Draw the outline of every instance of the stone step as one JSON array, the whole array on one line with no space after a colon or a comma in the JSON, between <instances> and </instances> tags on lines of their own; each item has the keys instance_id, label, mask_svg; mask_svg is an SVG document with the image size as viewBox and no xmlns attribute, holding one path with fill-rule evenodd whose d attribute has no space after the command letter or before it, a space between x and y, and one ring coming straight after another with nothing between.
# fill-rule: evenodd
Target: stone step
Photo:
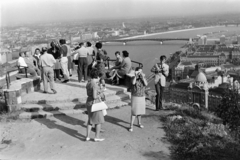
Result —
<instances>
[{"instance_id":1,"label":"stone step","mask_svg":"<svg viewBox=\"0 0 240 160\"><path fill-rule=\"evenodd\" d=\"M38 111L28 112L24 112L19 115L19 118L24 119L30 119L41 118L45 118L54 116L63 115L81 114L85 114L86 108L82 108L80 109L63 109L48 111L42 110L42 109ZM130 100L126 100L124 101L120 101L116 103L114 103L108 104L108 110L111 109L117 109L124 106L128 106L130 102ZM32 105L36 105L38 104L34 104Z\"/></svg>"},{"instance_id":2,"label":"stone step","mask_svg":"<svg viewBox=\"0 0 240 160\"><path fill-rule=\"evenodd\" d=\"M27 112L35 112L41 110L48 111L52 111L68 109L78 109L85 108L85 105L86 101L82 101L80 102L65 102L61 103L59 102L55 103L39 104L21 104L21 109L22 109ZM113 95L106 98L106 104L114 107L113 105L121 102L127 100L129 100L130 96L130 95L126 93L121 93L123 94Z\"/></svg>"},{"instance_id":3,"label":"stone step","mask_svg":"<svg viewBox=\"0 0 240 160\"><path fill-rule=\"evenodd\" d=\"M27 95L23 97L22 102L22 104L47 104L56 103L73 102L78 102L82 103L83 101L85 104L87 97L87 95L85 94L80 94L82 95L78 97L78 95L70 96L66 95L59 97L58 94L48 94L48 96L42 95L44 93L35 92L33 93L30 94L32 95ZM127 89L125 88L113 88L115 89L108 88L104 93L106 97L106 98L110 97L114 95L119 95L125 93L126 93ZM39 98L41 96L44 98Z\"/></svg>"}]
</instances>

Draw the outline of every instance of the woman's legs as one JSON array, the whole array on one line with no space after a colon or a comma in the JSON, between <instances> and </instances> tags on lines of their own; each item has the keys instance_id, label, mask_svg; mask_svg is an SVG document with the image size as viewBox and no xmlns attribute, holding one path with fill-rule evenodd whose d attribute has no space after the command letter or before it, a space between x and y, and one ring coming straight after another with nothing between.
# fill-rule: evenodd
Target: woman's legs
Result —
<instances>
[{"instance_id":1,"label":"woman's legs","mask_svg":"<svg viewBox=\"0 0 240 160\"><path fill-rule=\"evenodd\" d=\"M105 140L102 138L100 138L101 124L96 124L95 129L96 127L96 132L94 141L99 142Z\"/></svg>"},{"instance_id":2,"label":"woman's legs","mask_svg":"<svg viewBox=\"0 0 240 160\"><path fill-rule=\"evenodd\" d=\"M141 124L141 115L139 115L137 116L139 127L141 128L145 127Z\"/></svg>"},{"instance_id":3,"label":"woman's legs","mask_svg":"<svg viewBox=\"0 0 240 160\"><path fill-rule=\"evenodd\" d=\"M90 134L92 127L92 126L89 121L88 119L87 129L86 138L86 140L89 140L90 138Z\"/></svg>"},{"instance_id":4,"label":"woman's legs","mask_svg":"<svg viewBox=\"0 0 240 160\"><path fill-rule=\"evenodd\" d=\"M100 132L101 128L101 124L96 124L96 131L95 138L99 139Z\"/></svg>"},{"instance_id":5,"label":"woman's legs","mask_svg":"<svg viewBox=\"0 0 240 160\"><path fill-rule=\"evenodd\" d=\"M133 126L135 119L136 116L132 115L131 116L130 128L129 131L132 132L133 130Z\"/></svg>"}]
</instances>

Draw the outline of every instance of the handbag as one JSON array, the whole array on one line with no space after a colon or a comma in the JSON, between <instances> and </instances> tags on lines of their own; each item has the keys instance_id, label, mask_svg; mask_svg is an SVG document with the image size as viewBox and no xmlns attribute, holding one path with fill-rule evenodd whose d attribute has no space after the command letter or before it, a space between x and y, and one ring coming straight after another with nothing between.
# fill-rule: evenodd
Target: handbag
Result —
<instances>
[{"instance_id":1,"label":"handbag","mask_svg":"<svg viewBox=\"0 0 240 160\"><path fill-rule=\"evenodd\" d=\"M106 104L105 103L101 101L102 102L96 103L95 103L92 105L91 112L94 112L102 110L106 110L108 108Z\"/></svg>"}]
</instances>

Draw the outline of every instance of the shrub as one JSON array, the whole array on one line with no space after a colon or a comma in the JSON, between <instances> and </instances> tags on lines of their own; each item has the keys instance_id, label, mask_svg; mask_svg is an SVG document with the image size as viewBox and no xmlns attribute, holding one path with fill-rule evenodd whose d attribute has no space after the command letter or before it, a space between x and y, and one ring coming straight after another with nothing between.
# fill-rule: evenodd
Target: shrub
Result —
<instances>
[{"instance_id":1,"label":"shrub","mask_svg":"<svg viewBox=\"0 0 240 160\"><path fill-rule=\"evenodd\" d=\"M220 104L215 110L216 115L220 117L223 121L223 124L228 126L230 130L235 135L234 137L238 139L236 140L240 140L240 112L239 97L240 99L238 92L237 92L233 90L229 90L224 93L223 96L222 100Z\"/></svg>"},{"instance_id":2,"label":"shrub","mask_svg":"<svg viewBox=\"0 0 240 160\"><path fill-rule=\"evenodd\" d=\"M225 160L227 159L238 160L240 155L240 145L235 141L230 136L225 128L221 123L221 121L216 121L217 117L206 111L199 111L189 107L182 109L178 109L174 114L166 116L180 115L184 118L179 119L171 120L171 118L162 118L164 121L166 134L167 138L172 144L171 151L172 159L181 160L203 160L201 159L210 160Z\"/></svg>"}]
</instances>

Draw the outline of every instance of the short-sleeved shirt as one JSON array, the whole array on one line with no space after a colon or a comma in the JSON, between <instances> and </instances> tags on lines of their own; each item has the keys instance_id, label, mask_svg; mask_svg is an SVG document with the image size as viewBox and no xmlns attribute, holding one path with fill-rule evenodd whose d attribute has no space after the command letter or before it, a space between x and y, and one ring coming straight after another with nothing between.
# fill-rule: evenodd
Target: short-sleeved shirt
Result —
<instances>
[{"instance_id":1,"label":"short-sleeved shirt","mask_svg":"<svg viewBox=\"0 0 240 160\"><path fill-rule=\"evenodd\" d=\"M40 58L39 62L39 66L46 67L53 67L55 65L56 61L55 58L50 54L47 53L43 54Z\"/></svg>"},{"instance_id":2,"label":"short-sleeved shirt","mask_svg":"<svg viewBox=\"0 0 240 160\"><path fill-rule=\"evenodd\" d=\"M17 64L20 68L27 67L27 65L23 57L19 57L18 62L17 60Z\"/></svg>"},{"instance_id":3,"label":"short-sleeved shirt","mask_svg":"<svg viewBox=\"0 0 240 160\"><path fill-rule=\"evenodd\" d=\"M82 46L81 48L76 51L78 55L78 58L87 58L89 50L86 48Z\"/></svg>"}]
</instances>

